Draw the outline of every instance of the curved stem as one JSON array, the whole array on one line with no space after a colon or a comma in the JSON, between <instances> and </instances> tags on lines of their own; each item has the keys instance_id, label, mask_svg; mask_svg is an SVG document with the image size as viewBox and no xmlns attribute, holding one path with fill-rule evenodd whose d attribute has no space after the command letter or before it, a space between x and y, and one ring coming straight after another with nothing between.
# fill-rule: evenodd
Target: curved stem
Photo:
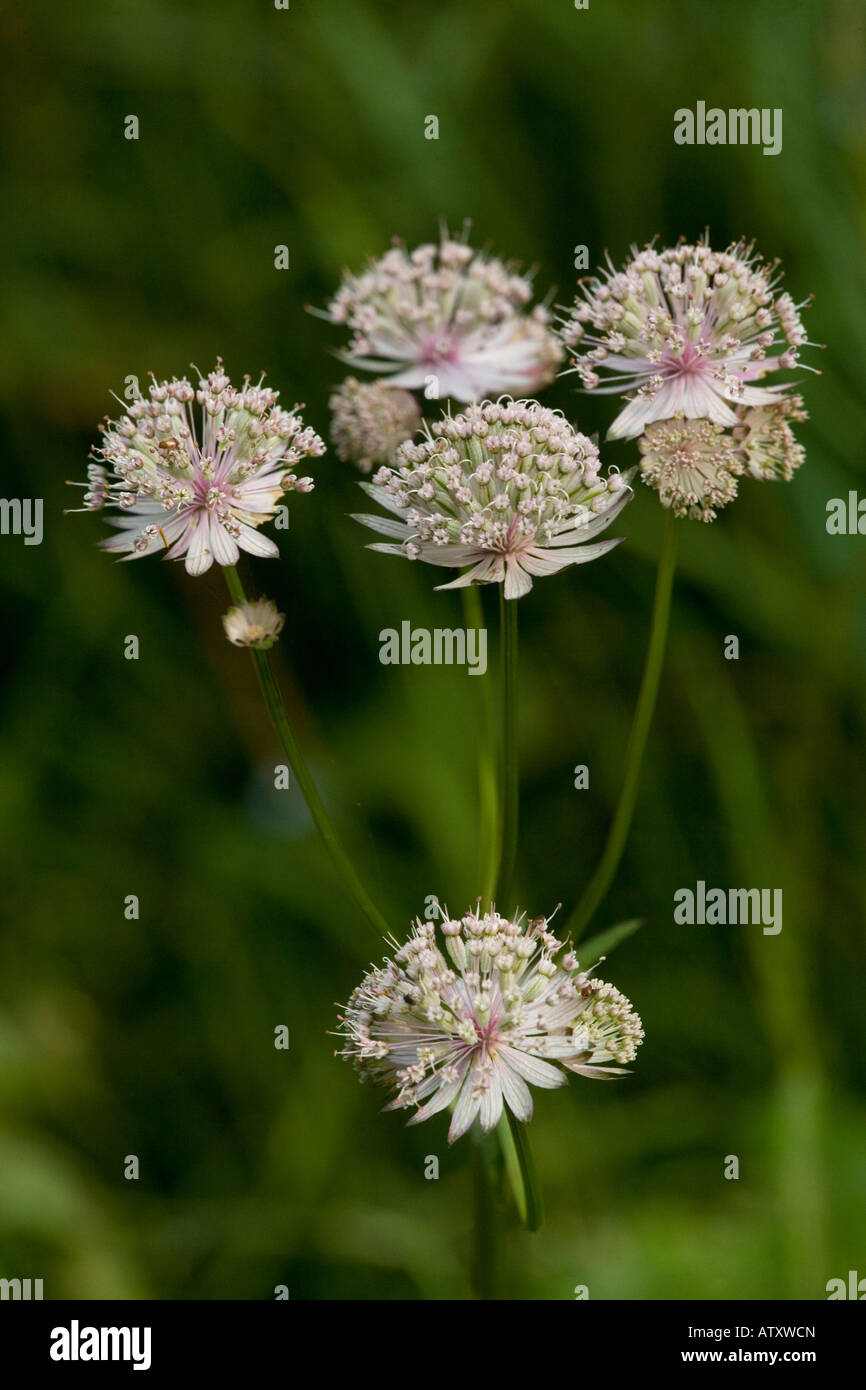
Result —
<instances>
[{"instance_id":1,"label":"curved stem","mask_svg":"<svg viewBox=\"0 0 866 1390\"><path fill-rule=\"evenodd\" d=\"M281 745L317 828L343 884L368 922L384 937L390 932L388 923L367 893L339 840L291 729L281 694L272 669L268 652L251 648L251 654L265 701ZM232 599L239 605L247 601L243 585L235 567L224 567L224 573Z\"/></svg>"},{"instance_id":2,"label":"curved stem","mask_svg":"<svg viewBox=\"0 0 866 1390\"><path fill-rule=\"evenodd\" d=\"M527 1126L516 1119L506 1105L497 1129L504 1158L505 1168L521 1221L530 1232L538 1231L543 1222L543 1202L532 1156Z\"/></svg>"},{"instance_id":3,"label":"curved stem","mask_svg":"<svg viewBox=\"0 0 866 1390\"><path fill-rule=\"evenodd\" d=\"M501 850L495 895L499 912L509 912L518 836L519 792L518 708L518 599L505 600L503 584L500 588L501 674L502 708L501 804Z\"/></svg>"},{"instance_id":4,"label":"curved stem","mask_svg":"<svg viewBox=\"0 0 866 1390\"><path fill-rule=\"evenodd\" d=\"M676 560L678 523L672 512L667 511L656 581L650 634L642 680L626 751L624 779L618 803L601 859L591 880L567 924L566 931L576 942L607 892L621 858L635 807L642 761L656 701L665 652Z\"/></svg>"},{"instance_id":5,"label":"curved stem","mask_svg":"<svg viewBox=\"0 0 866 1390\"><path fill-rule=\"evenodd\" d=\"M489 908L495 889L499 855L498 841L499 831L499 815L495 744L495 725L491 682L486 672L475 677L471 683L476 705L477 745L477 773L481 828L480 835L480 865L479 882L482 888L484 906ZM484 625L483 610L478 586L470 585L461 590L465 623L468 629L482 630Z\"/></svg>"}]
</instances>

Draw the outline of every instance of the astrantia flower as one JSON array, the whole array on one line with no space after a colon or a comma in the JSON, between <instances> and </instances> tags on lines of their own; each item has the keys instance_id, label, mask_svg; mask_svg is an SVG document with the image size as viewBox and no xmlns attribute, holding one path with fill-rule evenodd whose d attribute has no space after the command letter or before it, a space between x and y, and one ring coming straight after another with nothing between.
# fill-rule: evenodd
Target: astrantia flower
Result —
<instances>
[{"instance_id":1,"label":"astrantia flower","mask_svg":"<svg viewBox=\"0 0 866 1390\"><path fill-rule=\"evenodd\" d=\"M399 242L357 276L347 272L325 315L335 324L346 324L353 334L348 349L342 356L350 366L390 376L391 385L414 389L428 386L428 378L436 378L436 394L463 402L506 392L535 392L552 380L563 353L549 325L550 314L542 304L530 309L532 282L506 264L444 234L439 245L427 244L410 251Z\"/></svg>"},{"instance_id":2,"label":"astrantia flower","mask_svg":"<svg viewBox=\"0 0 866 1390\"><path fill-rule=\"evenodd\" d=\"M771 406L757 406L739 412L740 422L732 432L744 459L747 472L756 478L764 480L790 480L794 472L804 460L805 451L795 438L789 422L806 420L808 416L803 407L802 396L786 396Z\"/></svg>"},{"instance_id":3,"label":"astrantia flower","mask_svg":"<svg viewBox=\"0 0 866 1390\"><path fill-rule=\"evenodd\" d=\"M473 567L457 579L437 587L445 589L483 583L504 583L505 599L519 598L532 588L532 576L549 575L567 566L589 561L612 549L621 537L587 545L583 543L605 530L631 496L626 477L615 473L602 477L596 445L573 428L561 414L530 401L506 400L473 404L462 414L444 417L428 428L420 443L406 442L398 448L395 468L383 468L362 488L395 517L364 515L355 518L390 539L369 548L445 567Z\"/></svg>"},{"instance_id":4,"label":"astrantia flower","mask_svg":"<svg viewBox=\"0 0 866 1390\"><path fill-rule=\"evenodd\" d=\"M622 1064L632 1061L643 1036L640 1020L621 992L581 971L573 952L550 932L547 919L507 918L477 909L458 920L416 921L411 938L382 967L371 969L352 996L339 1025L345 1042L341 1055L356 1063L361 1075L397 1091L387 1109L416 1107L409 1124L418 1123L453 1104L449 1143L457 1139L478 1119L484 1132L496 1127L505 1103L518 1120L529 1121L533 1108L529 1084L548 1090L566 1084L568 1071L591 1077L621 1075Z\"/></svg>"},{"instance_id":5,"label":"astrantia flower","mask_svg":"<svg viewBox=\"0 0 866 1390\"><path fill-rule=\"evenodd\" d=\"M416 400L408 391L390 386L386 381L363 383L350 376L331 397L329 403L332 413L331 432L339 459L355 463L362 472L369 473L374 466L393 463L397 446L417 432L421 423L421 411Z\"/></svg>"},{"instance_id":6,"label":"astrantia flower","mask_svg":"<svg viewBox=\"0 0 866 1390\"><path fill-rule=\"evenodd\" d=\"M663 506L671 508L676 516L709 521L714 519L717 509L731 501L737 494L737 479L744 471L743 459L731 434L719 424L707 419L686 419L680 414L675 418L650 424L638 442L641 455L641 474L645 482L657 490Z\"/></svg>"},{"instance_id":7,"label":"astrantia flower","mask_svg":"<svg viewBox=\"0 0 866 1390\"><path fill-rule=\"evenodd\" d=\"M682 414L686 419L705 418L730 428L738 422L733 406L769 405L777 401L785 386L760 387L753 384L774 372L795 366L799 347L807 343L798 309L788 294L777 292L779 275L741 241L718 253L703 242L661 250L632 248L632 258L621 272L611 269L588 280L560 329L564 344L573 351L572 362L586 389L626 393L632 398L614 422L609 438L638 437L650 423Z\"/></svg>"},{"instance_id":8,"label":"astrantia flower","mask_svg":"<svg viewBox=\"0 0 866 1390\"><path fill-rule=\"evenodd\" d=\"M234 565L241 549L258 556L277 556L278 546L256 529L273 516L280 498L286 491L311 491L313 479L295 476L295 470L303 459L325 453L324 442L302 420L296 410L289 412L277 406L278 393L246 378L240 390L233 388L220 363L194 387L186 379L152 383L148 399L135 399L118 421L105 424L102 446L94 451L99 461L88 470L90 482L84 505L91 510L105 504L117 507L121 515L111 518L121 533L101 542L102 546L129 559L163 550L168 558L184 558L190 575L203 574L214 561L223 566ZM201 406L201 422L197 430L193 399Z\"/></svg>"},{"instance_id":9,"label":"astrantia flower","mask_svg":"<svg viewBox=\"0 0 866 1390\"><path fill-rule=\"evenodd\" d=\"M279 612L272 600L262 597L230 608L222 619L226 635L231 643L237 646L266 650L274 645L284 625L285 615Z\"/></svg>"}]
</instances>

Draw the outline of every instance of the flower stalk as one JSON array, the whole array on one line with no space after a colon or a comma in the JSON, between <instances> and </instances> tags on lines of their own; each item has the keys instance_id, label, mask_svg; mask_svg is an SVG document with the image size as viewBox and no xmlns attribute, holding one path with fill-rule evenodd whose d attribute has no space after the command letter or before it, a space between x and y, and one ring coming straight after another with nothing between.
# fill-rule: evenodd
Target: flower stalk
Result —
<instances>
[{"instance_id":1,"label":"flower stalk","mask_svg":"<svg viewBox=\"0 0 866 1390\"><path fill-rule=\"evenodd\" d=\"M499 795L496 771L496 740L493 691L486 672L472 683L476 709L477 774L480 815L479 881L482 886L482 897L485 908L490 908L494 898L499 860ZM484 625L483 609L478 586L468 586L461 591L464 620L467 629L480 630Z\"/></svg>"},{"instance_id":2,"label":"flower stalk","mask_svg":"<svg viewBox=\"0 0 866 1390\"><path fill-rule=\"evenodd\" d=\"M627 747L623 783L618 803L601 858L593 876L568 922L567 931L573 940L578 940L607 892L620 861L634 812L643 757L656 702L665 653L675 569L679 524L672 511L666 512L655 590L650 634L641 685Z\"/></svg>"},{"instance_id":3,"label":"flower stalk","mask_svg":"<svg viewBox=\"0 0 866 1390\"><path fill-rule=\"evenodd\" d=\"M489 1147L490 1139L479 1132L474 1134L472 1170L474 1217L471 1277L473 1291L477 1300L486 1301L496 1298L497 1250L499 1232L495 1198L496 1184Z\"/></svg>"},{"instance_id":4,"label":"flower stalk","mask_svg":"<svg viewBox=\"0 0 866 1390\"><path fill-rule=\"evenodd\" d=\"M339 839L293 733L267 651L251 647L250 652L267 708L282 748L300 788L317 829L327 849L340 879L362 914L379 935L387 936L390 930L389 925L366 891ZM239 606L247 602L243 585L235 566L226 566L224 572L231 597Z\"/></svg>"},{"instance_id":5,"label":"flower stalk","mask_svg":"<svg viewBox=\"0 0 866 1390\"><path fill-rule=\"evenodd\" d=\"M518 711L519 688L518 675L518 610L516 601L505 599L503 587L500 591L501 678L502 715L501 780L502 831L500 858L497 878L496 899L501 909L509 909L512 892L519 823L519 734Z\"/></svg>"}]
</instances>

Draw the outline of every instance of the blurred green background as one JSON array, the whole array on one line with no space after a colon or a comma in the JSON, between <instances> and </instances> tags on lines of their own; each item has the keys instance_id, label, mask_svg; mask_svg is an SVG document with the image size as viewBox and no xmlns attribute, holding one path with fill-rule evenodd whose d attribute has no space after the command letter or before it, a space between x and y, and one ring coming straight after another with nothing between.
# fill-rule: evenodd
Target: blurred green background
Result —
<instances>
[{"instance_id":1,"label":"blurred green background","mask_svg":"<svg viewBox=\"0 0 866 1390\"><path fill-rule=\"evenodd\" d=\"M223 354L230 374L260 371L325 434L339 332L303 312L397 233L413 244L472 217L474 242L538 266L538 288L572 298L574 245L621 260L633 240L747 236L783 263L793 297L817 296L806 320L823 376L805 376L807 463L790 486L749 483L712 527L684 527L668 658L628 853L594 928L640 914L647 924L604 968L640 1009L648 1037L628 1080L539 1095L532 1134L549 1213L541 1235L509 1234L501 1268L503 1297L568 1300L579 1283L595 1298L824 1298L827 1279L866 1268L863 797L866 539L826 535L825 502L862 484L866 65L860 0L594 1L580 13L566 0L405 4L350 0L119 2L19 7L3 16L3 321L0 350L5 497L45 497L44 544L0 538L9 678L3 691L0 1001L0 1276L44 1278L46 1298L271 1298L278 1283L302 1300L467 1297L472 1204L467 1140L448 1151L442 1117L408 1131L333 1053L335 1008L380 948L334 879L297 795L271 791L277 752L246 657L222 639L223 580L155 562L117 566L96 549L102 517L63 517L101 418L128 374L172 376ZM380 628L461 623L459 595L432 593L437 572L370 553L355 523L356 476L331 453L316 466L317 491L296 503L280 560L246 567L247 583L275 597L288 616L277 664L288 702L327 801L354 839L367 881L400 932L431 892L461 910L479 893L473 682L458 670L380 666ZM630 540L601 562L539 582L521 606L523 789L519 889L532 914L574 904L598 857L614 803L645 644L663 513L644 489L619 524ZM674 145L673 110L696 103L784 109L784 152ZM703 878L709 885L783 887L785 928L675 926L672 893ZM611 422L612 401L581 398L568 377L544 395L592 433ZM613 444L606 460L628 467L635 445ZM573 790L575 764L590 764L590 791ZM740 662L723 660L725 635L740 636ZM289 245L291 269L274 270L274 245ZM139 635L141 659L123 660L126 634ZM140 895L140 921L124 920L127 894ZM278 1023L291 1028L290 1051L273 1048ZM423 139L427 114L440 117L439 142ZM126 115L139 116L140 140L123 139ZM740 1156L740 1180L723 1179L728 1154ZM123 1179L128 1154L140 1158L140 1181ZM441 1178L424 1180L424 1156L436 1154Z\"/></svg>"}]
</instances>

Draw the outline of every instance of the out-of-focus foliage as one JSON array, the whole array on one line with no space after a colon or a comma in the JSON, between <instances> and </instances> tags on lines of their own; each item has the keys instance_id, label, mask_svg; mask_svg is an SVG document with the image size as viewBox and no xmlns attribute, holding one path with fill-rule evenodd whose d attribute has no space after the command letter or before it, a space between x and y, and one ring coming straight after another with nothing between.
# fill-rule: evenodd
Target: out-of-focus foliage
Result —
<instances>
[{"instance_id":1,"label":"out-of-focus foliage","mask_svg":"<svg viewBox=\"0 0 866 1390\"><path fill-rule=\"evenodd\" d=\"M538 267L538 284L571 298L575 245L620 259L633 240L747 236L783 263L793 297L817 296L807 319L822 377L805 377L807 463L791 486L749 483L715 525L684 530L668 660L627 857L594 930L629 916L647 919L604 968L642 1012L648 1038L628 1081L541 1095L532 1133L549 1209L543 1233L508 1239L499 1276L504 1297L568 1299L584 1283L593 1298L823 1297L826 1280L866 1261L862 874L866 538L826 535L825 502L861 485L864 413L864 12L856 0L603 1L577 12L566 0L416 4L297 0L284 12L268 2L17 5L4 15L2 262L5 270L0 358L5 496L45 498L44 544L0 537L9 679L3 693L0 1003L0 1276L44 1277L46 1297L267 1298L283 1283L295 1298L464 1297L472 1226L468 1142L447 1151L441 1119L407 1131L332 1053L334 1009L381 947L341 893L296 796L269 790L279 756L245 657L222 639L223 582L152 561L118 566L96 550L100 517L62 518L100 420L129 373L171 375L224 354L230 373L260 370L325 433L337 333L303 311L396 233L415 243L471 216L474 239ZM354 474L331 454L317 466L317 491L295 504L281 559L245 570L287 613L279 673L321 788L354 842L370 885L400 931L431 892L462 909L479 893L473 681L455 670L380 666L380 628L460 623L459 596L431 592L437 573L365 551ZM521 898L534 913L573 904L598 855L614 801L645 642L662 514L645 489L623 517L629 541L599 563L540 582L523 602ZM696 103L783 108L784 152L674 145L673 110ZM696 883L784 888L784 929L675 926L673 891ZM567 377L543 397L603 434L613 403L580 397ZM575 764L590 765L590 791L573 790ZM635 446L615 444L606 459L627 467ZM727 634L740 636L740 662L722 659ZM140 895L140 921L124 920L124 897ZM274 270L275 245L290 247L291 269ZM290 1051L274 1050L276 1025L291 1028ZM440 1156L440 1180L423 1179L427 1154ZM128 633L140 637L140 660L122 658ZM140 140L123 139L126 115L139 116ZM140 1157L140 1181L123 1180L129 1154ZM439 141L424 140L426 115L439 116ZM729 1154L740 1156L739 1181L722 1177Z\"/></svg>"}]
</instances>

